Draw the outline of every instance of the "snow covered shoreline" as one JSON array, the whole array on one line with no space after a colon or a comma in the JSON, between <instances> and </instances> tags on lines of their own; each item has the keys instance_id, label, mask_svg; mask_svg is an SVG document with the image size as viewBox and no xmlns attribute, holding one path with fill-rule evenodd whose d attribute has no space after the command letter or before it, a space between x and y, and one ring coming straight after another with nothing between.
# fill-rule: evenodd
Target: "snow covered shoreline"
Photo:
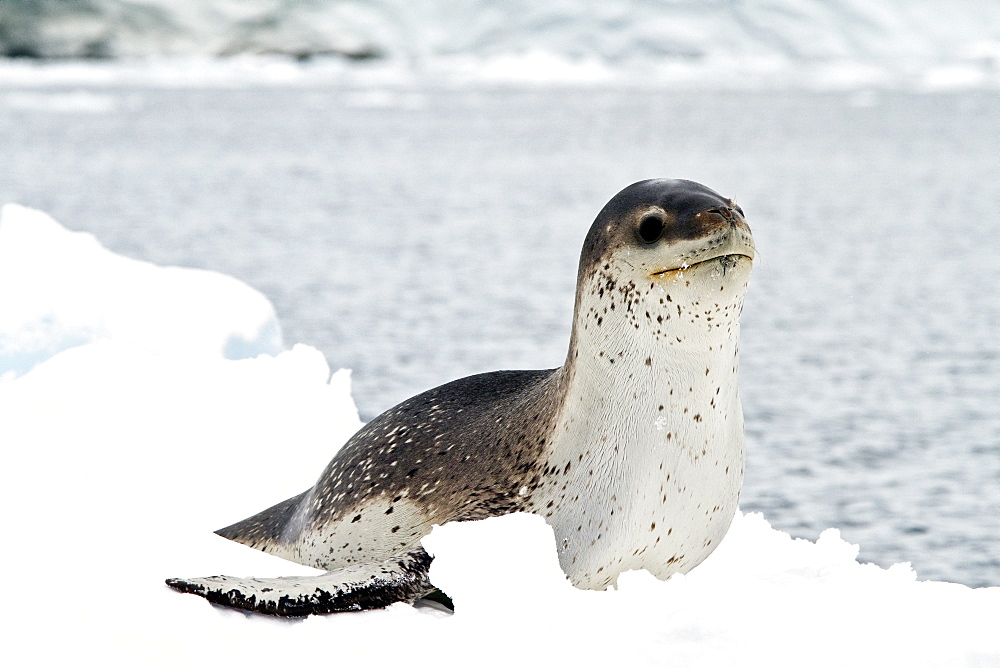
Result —
<instances>
[{"instance_id":1,"label":"snow covered shoreline","mask_svg":"<svg viewBox=\"0 0 1000 668\"><path fill-rule=\"evenodd\" d=\"M279 55L299 59L340 57L341 63L379 61L400 72L446 74L450 77L530 81L604 81L630 71L643 83L754 85L793 85L807 88L852 85L995 87L1000 79L1000 37L997 8L990 3L963 0L944 6L929 0L887 4L870 0L836 3L811 0L712 2L702 0L575 3L485 2L441 2L417 6L396 0L370 2L297 0L247 0L232 2L80 0L69 4L30 0L0 7L0 55L45 59L116 59Z\"/></svg>"},{"instance_id":2,"label":"snow covered shoreline","mask_svg":"<svg viewBox=\"0 0 1000 668\"><path fill-rule=\"evenodd\" d=\"M379 666L425 656L441 664L530 665L544 658L589 665L610 661L639 665L1000 666L1000 587L978 589L942 582L919 582L907 564L884 569L856 562L857 549L830 529L815 544L772 530L760 515L739 516L716 554L689 575L660 583L645 573L626 574L616 592L580 592L567 585L557 567L551 533L539 518L520 515L438 528L425 542L436 558L431 577L457 601L455 616L398 605L383 611L286 622L220 609L165 588L164 577L215 574L278 576L310 571L213 536L212 530L307 488L338 446L360 426L345 370L332 373L321 353L303 345L284 351L273 310L264 297L234 279L212 272L162 268L111 254L88 235L69 232L40 212L8 205L0 218L0 438L5 447L4 519L8 537L4 560L11 578L2 627L14 641L5 652L14 665L51 665L87 655L107 665L221 665L360 660Z\"/></svg>"},{"instance_id":3,"label":"snow covered shoreline","mask_svg":"<svg viewBox=\"0 0 1000 668\"><path fill-rule=\"evenodd\" d=\"M611 87L664 89L678 91L894 91L925 93L1000 89L1000 69L991 64L1000 57L991 55L995 47L983 44L981 55L955 61L893 71L858 59L844 58L796 63L779 58L715 56L706 60L649 62L625 66L589 58L573 58L541 49L479 57L453 56L438 58L414 68L411 63L390 60L355 63L332 57L321 57L304 62L273 55L256 55L215 58L200 56L129 58L113 61L0 59L0 87L28 88L73 86L91 88L115 86L205 88L221 87L334 85L346 89L411 88L425 86L461 87L476 86L538 86L580 88Z\"/></svg>"}]
</instances>

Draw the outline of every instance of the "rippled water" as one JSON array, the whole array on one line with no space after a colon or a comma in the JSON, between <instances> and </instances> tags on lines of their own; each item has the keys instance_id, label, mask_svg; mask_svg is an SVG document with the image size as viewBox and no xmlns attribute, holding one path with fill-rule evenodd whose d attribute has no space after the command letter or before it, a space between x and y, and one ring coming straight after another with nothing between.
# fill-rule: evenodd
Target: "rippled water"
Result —
<instances>
[{"instance_id":1,"label":"rippled water","mask_svg":"<svg viewBox=\"0 0 1000 668\"><path fill-rule=\"evenodd\" d=\"M44 208L72 228L89 230L116 251L161 263L201 266L233 274L264 291L276 304L289 343L303 341L323 350L333 365L353 368L357 404L366 418L423 389L463 375L499 368L547 368L561 364L569 332L577 254L588 225L605 201L625 184L651 176L691 177L740 200L761 250L744 313L742 384L750 453L742 509L759 510L776 526L809 539L831 525L862 546L862 557L883 564L910 560L921 576L976 585L1000 584L1000 119L997 93L917 95L878 93L678 93L634 89L431 88L342 90L331 86L205 90L97 87L91 90L0 88L0 199Z\"/></svg>"}]
</instances>

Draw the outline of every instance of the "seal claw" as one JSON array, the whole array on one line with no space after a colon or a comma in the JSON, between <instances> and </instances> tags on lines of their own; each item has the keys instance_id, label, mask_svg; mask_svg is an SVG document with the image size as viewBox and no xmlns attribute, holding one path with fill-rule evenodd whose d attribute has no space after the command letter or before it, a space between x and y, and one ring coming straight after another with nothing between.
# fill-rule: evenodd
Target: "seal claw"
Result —
<instances>
[{"instance_id":1,"label":"seal claw","mask_svg":"<svg viewBox=\"0 0 1000 668\"><path fill-rule=\"evenodd\" d=\"M199 594L204 591L204 586L186 580L174 578L168 578L164 581L166 585L174 589L183 593L192 593Z\"/></svg>"}]
</instances>

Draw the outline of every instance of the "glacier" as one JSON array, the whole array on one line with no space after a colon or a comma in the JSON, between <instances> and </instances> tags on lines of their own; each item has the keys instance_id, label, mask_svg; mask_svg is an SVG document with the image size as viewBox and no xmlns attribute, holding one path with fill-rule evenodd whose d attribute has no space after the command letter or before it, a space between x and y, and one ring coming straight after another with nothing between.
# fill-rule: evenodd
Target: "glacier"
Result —
<instances>
[{"instance_id":1,"label":"glacier","mask_svg":"<svg viewBox=\"0 0 1000 668\"><path fill-rule=\"evenodd\" d=\"M818 0L602 0L537 3L521 0L499 3L487 0L410 3L400 0L78 0L15 0L0 4L0 55L45 59L87 59L257 55L279 55L299 59L335 56L354 61L382 61L413 74L442 73L463 76L525 79L586 80L631 76L637 82L662 81L698 84L746 85L750 82L804 86L877 85L881 86L996 87L1000 81L1000 4L973 0L959 0L944 7L936 1Z\"/></svg>"}]
</instances>

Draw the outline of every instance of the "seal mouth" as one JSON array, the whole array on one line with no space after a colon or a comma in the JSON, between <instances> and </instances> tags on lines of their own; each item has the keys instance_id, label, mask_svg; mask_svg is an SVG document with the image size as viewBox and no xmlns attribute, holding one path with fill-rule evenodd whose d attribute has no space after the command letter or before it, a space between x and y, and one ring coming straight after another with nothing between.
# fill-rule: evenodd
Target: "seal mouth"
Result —
<instances>
[{"instance_id":1,"label":"seal mouth","mask_svg":"<svg viewBox=\"0 0 1000 668\"><path fill-rule=\"evenodd\" d=\"M753 257L746 253L731 253L714 256L706 259L691 263L684 263L680 266L653 272L649 275L660 277L675 273L678 273L705 265L709 263L718 262L721 264L724 271L731 268L735 267L738 262L743 259L753 262Z\"/></svg>"}]
</instances>

